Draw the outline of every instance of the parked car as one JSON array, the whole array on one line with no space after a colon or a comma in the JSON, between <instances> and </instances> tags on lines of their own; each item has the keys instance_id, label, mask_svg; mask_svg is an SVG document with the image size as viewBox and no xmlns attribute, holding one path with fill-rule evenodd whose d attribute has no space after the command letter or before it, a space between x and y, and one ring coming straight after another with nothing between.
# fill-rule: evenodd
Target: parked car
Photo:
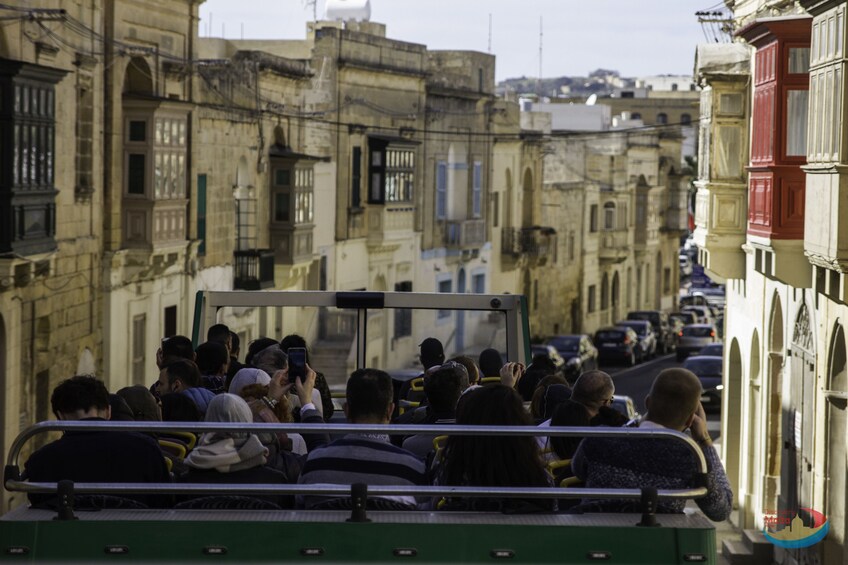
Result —
<instances>
[{"instance_id":1,"label":"parked car","mask_svg":"<svg viewBox=\"0 0 848 565\"><path fill-rule=\"evenodd\" d=\"M556 348L550 345L542 344L531 344L531 357L534 358L538 355L545 355L552 361L558 372L562 372L565 368L565 361L559 354Z\"/></svg>"},{"instance_id":2,"label":"parked car","mask_svg":"<svg viewBox=\"0 0 848 565\"><path fill-rule=\"evenodd\" d=\"M677 361L682 362L685 358L691 354L699 351L705 346L718 341L716 329L714 325L710 324L692 324L684 326L680 333L680 337L677 348Z\"/></svg>"},{"instance_id":3,"label":"parked car","mask_svg":"<svg viewBox=\"0 0 848 565\"><path fill-rule=\"evenodd\" d=\"M645 320L651 323L656 339L656 350L661 354L666 354L674 349L676 342L676 336L671 325L667 314L658 310L643 310L630 312L626 315L628 320Z\"/></svg>"},{"instance_id":4,"label":"parked car","mask_svg":"<svg viewBox=\"0 0 848 565\"><path fill-rule=\"evenodd\" d=\"M710 307L706 305L702 306L685 306L680 310L686 311L690 311L694 313L698 318L698 323L711 323L714 321L714 317L712 311Z\"/></svg>"},{"instance_id":5,"label":"parked car","mask_svg":"<svg viewBox=\"0 0 848 565\"><path fill-rule=\"evenodd\" d=\"M723 357L723 343L712 343L703 347L698 353L699 356L714 356Z\"/></svg>"},{"instance_id":6,"label":"parked car","mask_svg":"<svg viewBox=\"0 0 848 565\"><path fill-rule=\"evenodd\" d=\"M716 411L720 409L721 405L722 391L723 387L722 382L722 366L723 361L722 357L697 355L689 358L683 363L683 368L690 370L700 379L703 391L701 398L705 411Z\"/></svg>"},{"instance_id":7,"label":"parked car","mask_svg":"<svg viewBox=\"0 0 848 565\"><path fill-rule=\"evenodd\" d=\"M637 422L641 420L641 416L636 409L634 401L630 396L624 395L614 395L611 407L621 413L629 420Z\"/></svg>"},{"instance_id":8,"label":"parked car","mask_svg":"<svg viewBox=\"0 0 848 565\"><path fill-rule=\"evenodd\" d=\"M638 337L638 345L637 356L639 361L641 361L655 356L657 349L657 337L650 322L645 320L624 320L616 322L616 326L631 327L636 333Z\"/></svg>"},{"instance_id":9,"label":"parked car","mask_svg":"<svg viewBox=\"0 0 848 565\"><path fill-rule=\"evenodd\" d=\"M585 334L576 334L574 335L559 335L549 338L545 343L556 348L560 356L564 359L566 364L565 371L567 380L571 377L575 378L585 371L594 370L598 368L598 350L593 344L590 336Z\"/></svg>"},{"instance_id":10,"label":"parked car","mask_svg":"<svg viewBox=\"0 0 848 565\"><path fill-rule=\"evenodd\" d=\"M669 313L669 320L679 320L684 326L687 325L697 323L697 318L696 314L690 311L680 311L676 312Z\"/></svg>"},{"instance_id":11,"label":"parked car","mask_svg":"<svg viewBox=\"0 0 848 565\"><path fill-rule=\"evenodd\" d=\"M635 365L637 359L638 337L635 331L629 327L612 326L599 329L594 336L594 343L598 350L599 354L599 361L605 361L622 362L630 366Z\"/></svg>"},{"instance_id":12,"label":"parked car","mask_svg":"<svg viewBox=\"0 0 848 565\"><path fill-rule=\"evenodd\" d=\"M686 277L691 276L693 272L693 264L692 260L689 256L684 254L679 254L680 275Z\"/></svg>"},{"instance_id":13,"label":"parked car","mask_svg":"<svg viewBox=\"0 0 848 565\"><path fill-rule=\"evenodd\" d=\"M707 306L708 304L707 300L705 296L701 294L697 295L687 295L679 297L679 307L682 311L685 307L694 305L701 306Z\"/></svg>"}]
</instances>

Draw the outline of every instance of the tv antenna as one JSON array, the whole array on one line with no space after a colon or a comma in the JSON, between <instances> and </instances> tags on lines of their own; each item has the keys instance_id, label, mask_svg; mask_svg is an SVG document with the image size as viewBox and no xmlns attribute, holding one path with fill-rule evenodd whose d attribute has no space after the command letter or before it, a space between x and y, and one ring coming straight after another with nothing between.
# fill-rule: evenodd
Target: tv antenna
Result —
<instances>
[{"instance_id":1,"label":"tv antenna","mask_svg":"<svg viewBox=\"0 0 848 565\"><path fill-rule=\"evenodd\" d=\"M311 7L313 12L313 21L317 21L318 20L317 15L317 0L303 0L303 4L305 8L307 8Z\"/></svg>"}]
</instances>

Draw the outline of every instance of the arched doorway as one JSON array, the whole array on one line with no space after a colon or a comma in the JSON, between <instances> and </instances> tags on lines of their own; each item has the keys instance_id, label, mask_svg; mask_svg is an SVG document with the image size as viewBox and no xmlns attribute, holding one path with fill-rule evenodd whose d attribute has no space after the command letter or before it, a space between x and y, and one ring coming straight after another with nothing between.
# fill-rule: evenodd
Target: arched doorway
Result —
<instances>
[{"instance_id":1,"label":"arched doorway","mask_svg":"<svg viewBox=\"0 0 848 565\"><path fill-rule=\"evenodd\" d=\"M464 349L465 327L465 310L457 310L456 315L456 337L455 342L457 355L463 354ZM466 293L466 273L464 268L460 268L457 277L457 293Z\"/></svg>"},{"instance_id":2,"label":"arched doorway","mask_svg":"<svg viewBox=\"0 0 848 565\"><path fill-rule=\"evenodd\" d=\"M620 315L619 311L620 299L619 295L620 291L619 276L618 272L616 271L613 276L611 299L612 305L612 318L613 322L617 321Z\"/></svg>"},{"instance_id":3,"label":"arched doorway","mask_svg":"<svg viewBox=\"0 0 848 565\"><path fill-rule=\"evenodd\" d=\"M755 527L757 495L760 490L759 479L761 473L762 463L759 459L762 444L760 430L761 410L760 343L758 331L755 329L752 335L749 365L748 393L747 438L747 445L743 452L747 454L747 460L745 464L747 468L744 505L744 516L745 526L751 528Z\"/></svg>"},{"instance_id":4,"label":"arched doorway","mask_svg":"<svg viewBox=\"0 0 848 565\"><path fill-rule=\"evenodd\" d=\"M531 171L528 167L525 171L522 186L522 226L530 226L534 225L533 216L534 207L533 192L533 176Z\"/></svg>"},{"instance_id":5,"label":"arched doorway","mask_svg":"<svg viewBox=\"0 0 848 565\"><path fill-rule=\"evenodd\" d=\"M734 338L731 344L727 360L727 368L724 379L723 402L722 410L723 414L722 444L723 456L727 475L734 493L738 496L739 490L740 468L739 451L740 453L742 386L742 357L738 341Z\"/></svg>"},{"instance_id":6,"label":"arched doorway","mask_svg":"<svg viewBox=\"0 0 848 565\"><path fill-rule=\"evenodd\" d=\"M844 545L846 538L846 523L845 519L846 499L846 470L848 466L846 459L846 399L839 396L848 392L848 373L845 334L841 324L836 322L829 349L828 374L828 396L826 420L828 428L827 448L825 452L827 477L826 498L827 507L822 510L830 522L830 534L824 539L823 550L825 563L844 563Z\"/></svg>"},{"instance_id":7,"label":"arched doorway","mask_svg":"<svg viewBox=\"0 0 848 565\"><path fill-rule=\"evenodd\" d=\"M813 500L813 434L815 426L815 356L810 311L803 301L796 315L790 348L791 354L789 377L788 397L783 399L783 448L781 470L781 490L779 508L793 513L803 507L811 507ZM802 512L801 518L807 520Z\"/></svg>"},{"instance_id":8,"label":"arched doorway","mask_svg":"<svg viewBox=\"0 0 848 565\"><path fill-rule=\"evenodd\" d=\"M778 494L780 477L782 453L782 438L783 434L781 429L782 413L782 397L784 354L784 321L781 301L779 295L775 293L772 300L772 307L769 326L769 351L767 363L767 386L766 395L768 399L768 410L766 426L766 473L762 503L764 509L776 509L778 505Z\"/></svg>"}]
</instances>

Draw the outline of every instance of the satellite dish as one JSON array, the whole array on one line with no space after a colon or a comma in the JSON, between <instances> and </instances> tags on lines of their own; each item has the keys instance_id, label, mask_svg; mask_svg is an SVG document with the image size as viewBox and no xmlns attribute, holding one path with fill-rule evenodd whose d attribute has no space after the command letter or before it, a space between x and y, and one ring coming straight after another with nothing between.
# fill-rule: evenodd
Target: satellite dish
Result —
<instances>
[{"instance_id":1,"label":"satellite dish","mask_svg":"<svg viewBox=\"0 0 848 565\"><path fill-rule=\"evenodd\" d=\"M592 93L587 99L584 105L591 106L595 105L598 97L596 93Z\"/></svg>"}]
</instances>

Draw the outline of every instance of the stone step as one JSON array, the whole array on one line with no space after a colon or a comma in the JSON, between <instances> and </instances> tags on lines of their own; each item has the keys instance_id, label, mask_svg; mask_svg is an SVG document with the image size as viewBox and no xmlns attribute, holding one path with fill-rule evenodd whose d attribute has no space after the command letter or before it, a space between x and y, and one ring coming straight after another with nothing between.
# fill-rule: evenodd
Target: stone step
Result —
<instances>
[{"instance_id":1,"label":"stone step","mask_svg":"<svg viewBox=\"0 0 848 565\"><path fill-rule=\"evenodd\" d=\"M721 553L723 557L729 565L753 565L753 554L745 545L741 540L724 540L722 544L722 549Z\"/></svg>"},{"instance_id":2,"label":"stone step","mask_svg":"<svg viewBox=\"0 0 848 565\"><path fill-rule=\"evenodd\" d=\"M745 547L752 552L753 559L752 563L756 565L768 565L773 562L774 554L774 545L768 541L761 530L747 529L742 532L742 541Z\"/></svg>"}]
</instances>

